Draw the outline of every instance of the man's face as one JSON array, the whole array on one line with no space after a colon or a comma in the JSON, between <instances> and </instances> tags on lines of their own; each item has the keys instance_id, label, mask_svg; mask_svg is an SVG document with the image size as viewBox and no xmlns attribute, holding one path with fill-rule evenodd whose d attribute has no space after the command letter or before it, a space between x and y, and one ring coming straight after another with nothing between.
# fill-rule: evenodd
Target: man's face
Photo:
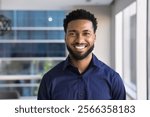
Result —
<instances>
[{"instance_id":1,"label":"man's face","mask_svg":"<svg viewBox=\"0 0 150 117\"><path fill-rule=\"evenodd\" d=\"M87 20L82 20L78 19L80 20L75 20L68 23L68 25L65 37L66 45L71 57L72 57L77 60L81 60L85 58L90 54L91 54L92 51L94 47L94 43L96 38L96 36L94 32L93 26L91 21Z\"/></svg>"}]
</instances>

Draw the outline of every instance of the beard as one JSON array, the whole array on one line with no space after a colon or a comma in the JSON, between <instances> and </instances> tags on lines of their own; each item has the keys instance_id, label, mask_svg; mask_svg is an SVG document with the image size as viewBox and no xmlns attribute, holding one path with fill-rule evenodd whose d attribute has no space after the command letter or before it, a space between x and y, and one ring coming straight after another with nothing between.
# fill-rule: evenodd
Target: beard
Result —
<instances>
[{"instance_id":1,"label":"beard","mask_svg":"<svg viewBox=\"0 0 150 117\"><path fill-rule=\"evenodd\" d=\"M72 50L68 45L66 46L68 50L70 55L72 55L70 56L74 58L72 59L78 60L82 60L88 56L93 50L94 48L94 44L83 54L77 53Z\"/></svg>"}]
</instances>

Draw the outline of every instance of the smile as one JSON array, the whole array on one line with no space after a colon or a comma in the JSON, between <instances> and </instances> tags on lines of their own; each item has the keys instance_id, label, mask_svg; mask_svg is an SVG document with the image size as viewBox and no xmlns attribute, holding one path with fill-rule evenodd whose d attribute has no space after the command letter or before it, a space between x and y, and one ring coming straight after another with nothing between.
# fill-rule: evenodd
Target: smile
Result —
<instances>
[{"instance_id":1,"label":"smile","mask_svg":"<svg viewBox=\"0 0 150 117\"><path fill-rule=\"evenodd\" d=\"M83 45L76 45L75 47L76 49L80 49L80 50L85 48L87 46Z\"/></svg>"}]
</instances>

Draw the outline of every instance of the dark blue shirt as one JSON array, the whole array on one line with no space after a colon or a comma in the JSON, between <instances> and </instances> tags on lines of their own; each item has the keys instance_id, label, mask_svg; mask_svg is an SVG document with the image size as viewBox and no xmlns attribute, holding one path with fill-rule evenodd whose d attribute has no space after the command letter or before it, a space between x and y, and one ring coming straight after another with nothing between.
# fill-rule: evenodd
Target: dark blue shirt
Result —
<instances>
[{"instance_id":1,"label":"dark blue shirt","mask_svg":"<svg viewBox=\"0 0 150 117\"><path fill-rule=\"evenodd\" d=\"M42 78L38 93L38 99L41 100L122 100L126 99L126 94L123 82L118 73L117 73L112 69L102 62L96 58L97 57L93 54L92 60L88 68L84 73L80 74L77 68L76 68L70 64L69 57L64 61L55 66L55 67L46 73Z\"/></svg>"}]
</instances>

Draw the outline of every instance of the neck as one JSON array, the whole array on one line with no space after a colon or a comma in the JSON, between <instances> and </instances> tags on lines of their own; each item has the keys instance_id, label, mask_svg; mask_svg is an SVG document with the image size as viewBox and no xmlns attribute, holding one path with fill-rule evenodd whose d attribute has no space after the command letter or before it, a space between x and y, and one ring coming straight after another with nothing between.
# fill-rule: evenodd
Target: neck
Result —
<instances>
[{"instance_id":1,"label":"neck","mask_svg":"<svg viewBox=\"0 0 150 117\"><path fill-rule=\"evenodd\" d=\"M88 67L91 61L92 57L92 53L90 54L85 58L81 60L77 60L71 57L71 62L73 65L74 66L79 69L77 70L81 73L83 73Z\"/></svg>"}]
</instances>

